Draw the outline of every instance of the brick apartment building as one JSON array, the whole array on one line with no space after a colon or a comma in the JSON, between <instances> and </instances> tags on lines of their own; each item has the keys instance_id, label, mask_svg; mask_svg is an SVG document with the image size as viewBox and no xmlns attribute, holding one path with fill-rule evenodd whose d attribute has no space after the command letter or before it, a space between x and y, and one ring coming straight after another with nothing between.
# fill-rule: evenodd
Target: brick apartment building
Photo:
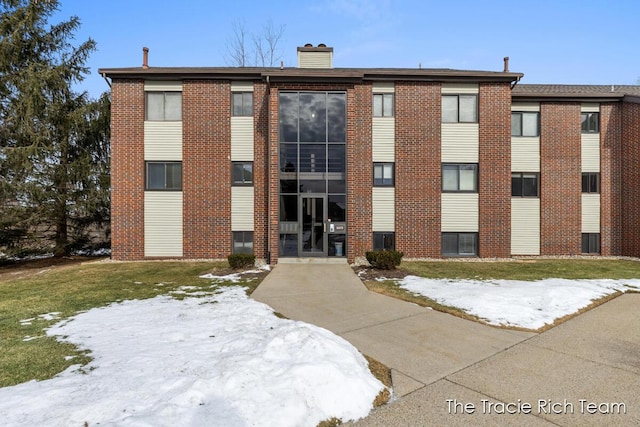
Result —
<instances>
[{"instance_id":1,"label":"brick apartment building","mask_svg":"<svg viewBox=\"0 0 640 427\"><path fill-rule=\"evenodd\" d=\"M307 45L298 49L297 68L187 68L148 67L146 50L142 67L98 70L112 85L112 258L122 260L170 258L201 259L224 258L232 252L253 252L257 259L274 264L282 257L343 257L352 262L369 250L393 248L405 252L405 258L464 256L495 257L592 254L640 256L640 86L525 85L518 83L524 74L509 72L507 60L503 72L426 69L332 68L333 48Z\"/></svg>"}]
</instances>

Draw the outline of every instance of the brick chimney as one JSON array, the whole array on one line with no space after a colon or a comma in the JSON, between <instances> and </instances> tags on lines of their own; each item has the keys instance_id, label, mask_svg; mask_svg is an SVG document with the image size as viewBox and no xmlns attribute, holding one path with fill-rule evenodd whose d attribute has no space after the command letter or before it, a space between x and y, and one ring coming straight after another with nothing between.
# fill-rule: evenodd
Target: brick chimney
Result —
<instances>
[{"instance_id":1,"label":"brick chimney","mask_svg":"<svg viewBox=\"0 0 640 427\"><path fill-rule=\"evenodd\" d=\"M148 63L148 58L149 48L147 47L143 47L143 62L142 67L143 69L147 69L149 68Z\"/></svg>"},{"instance_id":2,"label":"brick chimney","mask_svg":"<svg viewBox=\"0 0 640 427\"><path fill-rule=\"evenodd\" d=\"M298 58L298 68L333 68L332 60L333 54L333 47L328 47L324 44L319 44L316 48L311 44L305 44L305 46L297 48Z\"/></svg>"}]
</instances>

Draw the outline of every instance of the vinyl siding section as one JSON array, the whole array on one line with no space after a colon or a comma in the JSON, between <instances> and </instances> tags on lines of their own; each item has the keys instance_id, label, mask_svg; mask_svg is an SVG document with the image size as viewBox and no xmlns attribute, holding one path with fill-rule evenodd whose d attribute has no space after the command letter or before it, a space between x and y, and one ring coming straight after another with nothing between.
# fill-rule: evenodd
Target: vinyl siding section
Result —
<instances>
[{"instance_id":1,"label":"vinyl siding section","mask_svg":"<svg viewBox=\"0 0 640 427\"><path fill-rule=\"evenodd\" d=\"M479 125L476 123L443 123L441 130L442 145L441 148L441 161L444 163L478 163L479 155Z\"/></svg>"},{"instance_id":2,"label":"vinyl siding section","mask_svg":"<svg viewBox=\"0 0 640 427\"><path fill-rule=\"evenodd\" d=\"M231 161L254 161L254 121L253 117L237 116L239 117L231 117Z\"/></svg>"},{"instance_id":3,"label":"vinyl siding section","mask_svg":"<svg viewBox=\"0 0 640 427\"><path fill-rule=\"evenodd\" d=\"M450 83L443 83L442 86L442 94L479 94L479 84Z\"/></svg>"},{"instance_id":4,"label":"vinyl siding section","mask_svg":"<svg viewBox=\"0 0 640 427\"><path fill-rule=\"evenodd\" d=\"M147 257L179 257L183 256L183 197L182 192L145 192L144 199L144 255Z\"/></svg>"},{"instance_id":5,"label":"vinyl siding section","mask_svg":"<svg viewBox=\"0 0 640 427\"><path fill-rule=\"evenodd\" d=\"M147 91L182 91L182 81L145 81L144 90Z\"/></svg>"},{"instance_id":6,"label":"vinyl siding section","mask_svg":"<svg viewBox=\"0 0 640 427\"><path fill-rule=\"evenodd\" d=\"M515 102L517 103L512 103L511 110L513 112L539 112L540 110L540 103L536 102Z\"/></svg>"},{"instance_id":7,"label":"vinyl siding section","mask_svg":"<svg viewBox=\"0 0 640 427\"><path fill-rule=\"evenodd\" d=\"M298 64L299 68L332 68L332 52L298 52Z\"/></svg>"},{"instance_id":8,"label":"vinyl siding section","mask_svg":"<svg viewBox=\"0 0 640 427\"><path fill-rule=\"evenodd\" d=\"M254 186L249 187L231 187L231 227L232 231L254 231Z\"/></svg>"},{"instance_id":9,"label":"vinyl siding section","mask_svg":"<svg viewBox=\"0 0 640 427\"><path fill-rule=\"evenodd\" d=\"M582 170L584 172L600 172L600 133L596 134L582 134L581 154Z\"/></svg>"},{"instance_id":10,"label":"vinyl siding section","mask_svg":"<svg viewBox=\"0 0 640 427\"><path fill-rule=\"evenodd\" d=\"M540 137L513 137L511 145L511 169L515 172L540 172Z\"/></svg>"},{"instance_id":11,"label":"vinyl siding section","mask_svg":"<svg viewBox=\"0 0 640 427\"><path fill-rule=\"evenodd\" d=\"M372 190L372 231L388 231L390 232L395 231L395 188L390 188L374 187Z\"/></svg>"},{"instance_id":12,"label":"vinyl siding section","mask_svg":"<svg viewBox=\"0 0 640 427\"><path fill-rule=\"evenodd\" d=\"M231 84L231 92L252 92L254 91L254 87L253 82L249 81L232 81Z\"/></svg>"},{"instance_id":13,"label":"vinyl siding section","mask_svg":"<svg viewBox=\"0 0 640 427\"><path fill-rule=\"evenodd\" d=\"M600 111L600 107L598 103L585 103L581 104L581 111L584 112L598 112Z\"/></svg>"},{"instance_id":14,"label":"vinyl siding section","mask_svg":"<svg viewBox=\"0 0 640 427\"><path fill-rule=\"evenodd\" d=\"M540 255L540 198L512 198L511 205L511 253L514 255Z\"/></svg>"},{"instance_id":15,"label":"vinyl siding section","mask_svg":"<svg viewBox=\"0 0 640 427\"><path fill-rule=\"evenodd\" d=\"M373 82L372 85L372 93L395 93L395 86L394 82Z\"/></svg>"},{"instance_id":16,"label":"vinyl siding section","mask_svg":"<svg viewBox=\"0 0 640 427\"><path fill-rule=\"evenodd\" d=\"M374 162L395 162L395 117L375 117L372 121L372 157Z\"/></svg>"},{"instance_id":17,"label":"vinyl siding section","mask_svg":"<svg viewBox=\"0 0 640 427\"><path fill-rule=\"evenodd\" d=\"M477 193L443 193L441 196L441 232L479 232L479 198Z\"/></svg>"},{"instance_id":18,"label":"vinyl siding section","mask_svg":"<svg viewBox=\"0 0 640 427\"><path fill-rule=\"evenodd\" d=\"M172 161L182 161L182 121L145 121L144 126L144 154L145 160Z\"/></svg>"},{"instance_id":19,"label":"vinyl siding section","mask_svg":"<svg viewBox=\"0 0 640 427\"><path fill-rule=\"evenodd\" d=\"M582 194L582 233L600 233L600 194Z\"/></svg>"}]
</instances>

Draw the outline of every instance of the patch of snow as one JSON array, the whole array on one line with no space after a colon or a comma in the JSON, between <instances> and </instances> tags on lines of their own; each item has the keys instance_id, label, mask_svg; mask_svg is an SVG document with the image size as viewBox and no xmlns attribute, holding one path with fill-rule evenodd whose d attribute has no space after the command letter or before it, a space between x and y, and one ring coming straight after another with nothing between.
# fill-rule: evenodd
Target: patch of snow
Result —
<instances>
[{"instance_id":1,"label":"patch of snow","mask_svg":"<svg viewBox=\"0 0 640 427\"><path fill-rule=\"evenodd\" d=\"M36 320L36 318L30 318L26 319L23 319L18 322L23 326L31 325L34 320Z\"/></svg>"},{"instance_id":2,"label":"patch of snow","mask_svg":"<svg viewBox=\"0 0 640 427\"><path fill-rule=\"evenodd\" d=\"M348 342L324 329L301 322L277 318L270 307L248 298L241 287L225 287L203 298L186 298L179 300L167 296L116 303L74 316L72 321L62 321L47 330L47 334L91 352L93 360L87 367L73 366L50 380L30 382L0 389L0 413L4 425L40 425L57 426L80 425L117 425L192 426L213 425L236 426L315 426L321 421L335 416L345 421L365 417L371 409L373 400L384 386L372 376L362 355Z\"/></svg>"},{"instance_id":3,"label":"patch of snow","mask_svg":"<svg viewBox=\"0 0 640 427\"><path fill-rule=\"evenodd\" d=\"M78 250L73 253L74 255L83 256L93 257L104 256L110 256L111 254L111 249L109 248L102 248L98 249L88 249Z\"/></svg>"},{"instance_id":4,"label":"patch of snow","mask_svg":"<svg viewBox=\"0 0 640 427\"><path fill-rule=\"evenodd\" d=\"M398 282L400 287L414 293L428 297L444 305L457 307L469 313L477 316L494 325L516 326L535 330L552 323L557 319L576 312L585 307L595 300L618 291L623 292L640 284L639 279L621 280L584 280L550 279L533 281L495 280L467 280L429 279L413 276L408 276Z\"/></svg>"},{"instance_id":5,"label":"patch of snow","mask_svg":"<svg viewBox=\"0 0 640 427\"><path fill-rule=\"evenodd\" d=\"M234 273L223 276L218 276L211 273L199 276L200 278L213 280L213 281L217 282L221 282L225 281L227 282L236 283L240 281L240 274L238 273Z\"/></svg>"},{"instance_id":6,"label":"patch of snow","mask_svg":"<svg viewBox=\"0 0 640 427\"><path fill-rule=\"evenodd\" d=\"M61 312L50 312L52 313L47 313L39 315L38 314L38 318L48 321L59 319L60 317Z\"/></svg>"},{"instance_id":7,"label":"patch of snow","mask_svg":"<svg viewBox=\"0 0 640 427\"><path fill-rule=\"evenodd\" d=\"M25 336L22 341L25 342L31 341L42 337L43 336L38 336L34 337L30 336Z\"/></svg>"}]
</instances>

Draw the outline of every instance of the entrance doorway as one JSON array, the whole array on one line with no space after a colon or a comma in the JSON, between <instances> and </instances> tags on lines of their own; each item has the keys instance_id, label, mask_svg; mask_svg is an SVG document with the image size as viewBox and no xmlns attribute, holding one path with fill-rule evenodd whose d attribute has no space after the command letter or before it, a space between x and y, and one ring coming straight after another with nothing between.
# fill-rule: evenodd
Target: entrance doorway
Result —
<instances>
[{"instance_id":1,"label":"entrance doorway","mask_svg":"<svg viewBox=\"0 0 640 427\"><path fill-rule=\"evenodd\" d=\"M326 195L305 195L301 195L301 217L300 222L302 226L302 231L299 236L300 240L299 244L300 250L302 256L327 256L326 245L326 199Z\"/></svg>"}]
</instances>

